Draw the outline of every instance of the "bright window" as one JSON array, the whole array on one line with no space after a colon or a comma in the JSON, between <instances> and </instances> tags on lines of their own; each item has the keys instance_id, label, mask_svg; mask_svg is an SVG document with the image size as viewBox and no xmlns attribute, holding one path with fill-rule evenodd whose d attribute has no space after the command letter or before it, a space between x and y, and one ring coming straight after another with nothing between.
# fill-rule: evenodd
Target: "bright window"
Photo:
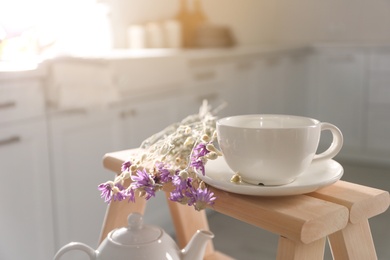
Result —
<instances>
[{"instance_id":1,"label":"bright window","mask_svg":"<svg viewBox=\"0 0 390 260\"><path fill-rule=\"evenodd\" d=\"M33 56L50 54L54 55L66 53L87 52L105 50L111 48L111 35L108 17L109 11L106 6L99 4L94 0L0 0L0 60L10 60L31 58Z\"/></svg>"}]
</instances>

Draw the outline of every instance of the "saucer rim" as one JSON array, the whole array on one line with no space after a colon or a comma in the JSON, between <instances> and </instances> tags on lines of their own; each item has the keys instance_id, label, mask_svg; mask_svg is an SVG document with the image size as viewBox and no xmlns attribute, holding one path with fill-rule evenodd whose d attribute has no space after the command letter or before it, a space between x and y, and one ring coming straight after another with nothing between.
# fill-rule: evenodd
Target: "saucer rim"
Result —
<instances>
[{"instance_id":1,"label":"saucer rim","mask_svg":"<svg viewBox=\"0 0 390 260\"><path fill-rule=\"evenodd\" d=\"M227 177L221 180L215 178L214 176L223 173L215 173L210 174L211 169L207 169L209 164L206 162L205 169L205 173L204 177L201 173L197 172L198 177L207 184L218 189L237 194L256 196L285 196L305 194L309 193L330 185L341 179L344 173L344 169L341 164L333 159L329 159L313 162L312 162L308 169L294 180L293 182L283 185L275 186L261 186L248 183L233 183L227 180ZM325 171L329 176L321 178L317 181L301 184L298 182L306 177L310 171L315 171L312 169L320 164L324 164L326 166ZM231 171L222 157L219 157L215 160L223 160L222 164L225 164L226 168L230 170L231 176L235 174Z\"/></svg>"}]
</instances>

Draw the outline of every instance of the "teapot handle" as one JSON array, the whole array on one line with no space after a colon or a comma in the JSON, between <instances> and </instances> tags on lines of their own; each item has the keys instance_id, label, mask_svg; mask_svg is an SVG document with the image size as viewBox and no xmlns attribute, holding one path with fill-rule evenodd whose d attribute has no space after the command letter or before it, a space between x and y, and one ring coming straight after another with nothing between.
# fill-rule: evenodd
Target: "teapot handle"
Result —
<instances>
[{"instance_id":1,"label":"teapot handle","mask_svg":"<svg viewBox=\"0 0 390 260\"><path fill-rule=\"evenodd\" d=\"M83 251L89 256L91 260L95 260L97 256L95 250L92 249L92 248L85 244L77 242L72 242L64 246L58 251L54 257L54 260L59 260L62 255L69 251L74 250L79 250Z\"/></svg>"}]
</instances>

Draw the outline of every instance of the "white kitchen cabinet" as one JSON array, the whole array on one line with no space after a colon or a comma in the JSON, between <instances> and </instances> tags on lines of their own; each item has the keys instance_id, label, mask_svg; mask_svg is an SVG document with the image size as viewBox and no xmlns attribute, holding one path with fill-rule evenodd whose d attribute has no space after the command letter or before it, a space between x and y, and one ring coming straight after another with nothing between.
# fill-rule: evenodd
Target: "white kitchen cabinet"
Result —
<instances>
[{"instance_id":1,"label":"white kitchen cabinet","mask_svg":"<svg viewBox=\"0 0 390 260\"><path fill-rule=\"evenodd\" d=\"M50 137L50 150L52 163L53 191L56 201L55 206L56 220L57 250L62 246L72 241L78 241L88 244L93 247L97 245L103 220L107 206L100 197L100 192L97 188L99 184L113 178L113 173L104 169L102 165L102 158L105 153L119 150L120 144L117 121L112 111L105 109L96 110L77 109L52 112L49 117ZM85 255L79 252L71 252L64 255L64 259L87 259Z\"/></svg>"},{"instance_id":2,"label":"white kitchen cabinet","mask_svg":"<svg viewBox=\"0 0 390 260\"><path fill-rule=\"evenodd\" d=\"M205 58L201 59L197 59L189 60L189 79L181 93L179 115L181 119L189 115L198 113L203 101L206 100L213 110L221 106L225 107L216 114L220 117L227 116L234 114L235 108L231 98L230 92L231 90L229 82L231 78L232 68L231 58L221 59L223 58Z\"/></svg>"},{"instance_id":3,"label":"white kitchen cabinet","mask_svg":"<svg viewBox=\"0 0 390 260\"><path fill-rule=\"evenodd\" d=\"M231 60L231 71L227 75L225 84L227 85L222 92L221 95L228 103L225 114L231 115L254 114L259 113L259 101L258 97L259 85L259 76L260 72L255 59L247 57L241 57Z\"/></svg>"},{"instance_id":4,"label":"white kitchen cabinet","mask_svg":"<svg viewBox=\"0 0 390 260\"><path fill-rule=\"evenodd\" d=\"M170 55L166 56L148 57L147 56L141 57L131 57L119 59L110 59L110 71L112 75L112 80L115 85L117 90L124 95L131 95L135 93L153 93L157 90L175 87L183 85L187 79L187 67L185 63L185 59L179 55Z\"/></svg>"},{"instance_id":5,"label":"white kitchen cabinet","mask_svg":"<svg viewBox=\"0 0 390 260\"><path fill-rule=\"evenodd\" d=\"M49 104L54 105L60 109L66 109L83 108L95 106L103 106L115 101L118 97L117 89L114 86L114 80L110 70L110 65L108 61L99 59L93 59L91 60L78 58L58 58L60 59L50 60L45 64L48 68L49 73L46 79L46 97Z\"/></svg>"},{"instance_id":6,"label":"white kitchen cabinet","mask_svg":"<svg viewBox=\"0 0 390 260\"><path fill-rule=\"evenodd\" d=\"M218 84L213 83L211 84L206 83L196 86L198 87L189 89L180 95L180 99L177 104L178 110L178 114L181 121L183 119L189 115L198 114L199 110L202 105L204 100L207 100L208 105L210 106L212 110L220 108L222 105L223 109L216 113L216 116L221 117L227 116L231 115L231 106L229 102L224 95L227 87L223 86L222 87Z\"/></svg>"},{"instance_id":7,"label":"white kitchen cabinet","mask_svg":"<svg viewBox=\"0 0 390 260\"><path fill-rule=\"evenodd\" d=\"M44 114L44 97L39 75L32 73L24 74L22 78L19 74L13 73L11 79L2 73L0 83L0 168L2 187L0 191L0 202L1 206L0 221L1 236L0 241L0 259L49 259L53 257L55 248L53 214L52 208L53 204L51 177L49 170L49 158L47 136L47 126Z\"/></svg>"},{"instance_id":8,"label":"white kitchen cabinet","mask_svg":"<svg viewBox=\"0 0 390 260\"><path fill-rule=\"evenodd\" d=\"M315 57L312 64L315 69L311 71L313 79L309 84L310 91L308 115L323 121L327 121L338 126L343 133L344 137L344 145L340 155L349 154L361 153L364 149L366 114L365 115L367 68L366 56L364 52L349 50L336 50L318 52ZM329 132L321 137L321 144L328 147L331 141Z\"/></svg>"},{"instance_id":9,"label":"white kitchen cabinet","mask_svg":"<svg viewBox=\"0 0 390 260\"><path fill-rule=\"evenodd\" d=\"M306 77L307 64L305 51L296 51L291 53L281 54L277 53L265 55L245 55L233 57L226 59L203 60L203 62L198 61L191 71L194 75L191 87L198 97L211 97L214 103L226 101L228 106L220 112L220 116L227 116L243 114L270 113L296 114L301 115L305 113L307 97L306 92Z\"/></svg>"},{"instance_id":10,"label":"white kitchen cabinet","mask_svg":"<svg viewBox=\"0 0 390 260\"><path fill-rule=\"evenodd\" d=\"M28 119L43 115L45 110L44 94L40 80L35 78L26 78L28 79L8 80L4 80L0 81L0 123L9 123L21 120Z\"/></svg>"},{"instance_id":11,"label":"white kitchen cabinet","mask_svg":"<svg viewBox=\"0 0 390 260\"><path fill-rule=\"evenodd\" d=\"M0 259L51 259L54 255L54 240L52 207L53 199L51 195L51 176L49 172L49 160L47 138L47 129L45 119L41 118L34 118L23 122L11 123L0 125L0 169L2 181L2 188L0 192L1 213L0 214L0 229L2 234L0 240Z\"/></svg>"},{"instance_id":12,"label":"white kitchen cabinet","mask_svg":"<svg viewBox=\"0 0 390 260\"><path fill-rule=\"evenodd\" d=\"M173 91L156 96L146 96L138 101L131 100L122 102L122 105L116 106L115 110L116 117L119 123L120 121L119 130L119 137L121 141L120 145L122 149L136 148L140 146L143 140L160 131L169 125L179 120L178 115L177 97Z\"/></svg>"},{"instance_id":13,"label":"white kitchen cabinet","mask_svg":"<svg viewBox=\"0 0 390 260\"><path fill-rule=\"evenodd\" d=\"M278 53L271 55L265 55L259 58L257 64L258 75L257 84L258 84L257 91L258 113L265 114L275 114L306 115L307 103L307 84L306 80L308 65L306 49L301 51L294 51L290 53Z\"/></svg>"}]
</instances>

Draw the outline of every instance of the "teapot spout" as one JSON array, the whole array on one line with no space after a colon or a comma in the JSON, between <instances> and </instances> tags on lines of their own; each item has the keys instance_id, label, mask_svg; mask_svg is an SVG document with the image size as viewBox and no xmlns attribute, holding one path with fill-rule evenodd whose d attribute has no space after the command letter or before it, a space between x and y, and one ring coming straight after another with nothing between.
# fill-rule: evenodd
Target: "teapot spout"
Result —
<instances>
[{"instance_id":1,"label":"teapot spout","mask_svg":"<svg viewBox=\"0 0 390 260\"><path fill-rule=\"evenodd\" d=\"M182 255L181 259L184 260L202 260L204 255L207 244L214 236L215 235L211 232L206 230L198 230L194 235L188 244L187 244L185 248L181 250Z\"/></svg>"}]
</instances>

